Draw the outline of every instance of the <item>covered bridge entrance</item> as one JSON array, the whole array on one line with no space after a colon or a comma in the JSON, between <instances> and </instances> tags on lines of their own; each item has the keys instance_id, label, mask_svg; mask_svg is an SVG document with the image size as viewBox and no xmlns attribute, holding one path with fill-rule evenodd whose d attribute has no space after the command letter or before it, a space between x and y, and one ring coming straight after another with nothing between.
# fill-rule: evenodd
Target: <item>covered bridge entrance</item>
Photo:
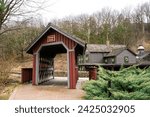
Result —
<instances>
[{"instance_id":1,"label":"covered bridge entrance","mask_svg":"<svg viewBox=\"0 0 150 117\"><path fill-rule=\"evenodd\" d=\"M67 54L67 71L68 77L67 75L68 81L68 88L72 89L76 88L76 84L78 79L78 70L77 59L78 55L82 55L84 52L85 47L85 43L81 40L80 39L70 35L61 30L57 27L51 24L49 24L43 32L27 47L26 52L33 55L33 64L32 83L33 85L37 85L50 77L54 78L54 59L56 55L56 54L65 53Z\"/></svg>"}]
</instances>

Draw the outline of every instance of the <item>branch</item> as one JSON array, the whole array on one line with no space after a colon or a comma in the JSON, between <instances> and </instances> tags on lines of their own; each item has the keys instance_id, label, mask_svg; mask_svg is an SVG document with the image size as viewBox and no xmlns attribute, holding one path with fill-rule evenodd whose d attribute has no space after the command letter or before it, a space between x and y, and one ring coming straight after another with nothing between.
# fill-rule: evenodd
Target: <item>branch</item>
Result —
<instances>
[{"instance_id":1,"label":"branch","mask_svg":"<svg viewBox=\"0 0 150 117\"><path fill-rule=\"evenodd\" d=\"M23 28L17 27L13 28L9 28L2 31L0 31L0 35L1 35L7 32L12 31L19 30Z\"/></svg>"}]
</instances>

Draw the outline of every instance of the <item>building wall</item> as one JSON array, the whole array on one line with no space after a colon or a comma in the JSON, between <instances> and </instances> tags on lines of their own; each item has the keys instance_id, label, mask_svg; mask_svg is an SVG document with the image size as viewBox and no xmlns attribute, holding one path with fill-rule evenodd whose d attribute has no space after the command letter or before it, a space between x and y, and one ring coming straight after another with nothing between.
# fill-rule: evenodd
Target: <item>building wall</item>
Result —
<instances>
[{"instance_id":1,"label":"building wall","mask_svg":"<svg viewBox=\"0 0 150 117\"><path fill-rule=\"evenodd\" d=\"M107 64L115 64L116 62L116 57L111 57L107 58ZM114 62L112 62L112 59L114 59Z\"/></svg>"},{"instance_id":2,"label":"building wall","mask_svg":"<svg viewBox=\"0 0 150 117\"><path fill-rule=\"evenodd\" d=\"M132 64L136 63L136 56L134 54L127 50L122 51L119 55L118 55L114 57L109 57L107 58L107 62L106 64ZM106 53L102 52L104 53L100 52L86 52L85 57L84 56L85 62L86 63L105 63L104 56L108 54L109 53ZM128 61L127 63L125 62L125 58L123 57L127 56L128 57ZM87 60L86 58L88 55L88 61L85 61Z\"/></svg>"},{"instance_id":3,"label":"building wall","mask_svg":"<svg viewBox=\"0 0 150 117\"><path fill-rule=\"evenodd\" d=\"M92 53L89 53L89 58L88 63L103 63L103 59L104 55L108 54L106 53L94 52L90 52Z\"/></svg>"},{"instance_id":4,"label":"building wall","mask_svg":"<svg viewBox=\"0 0 150 117\"><path fill-rule=\"evenodd\" d=\"M129 65L131 63L136 63L136 56L129 51L127 50L125 50L122 52L118 55L117 55L115 63L118 64L124 64L125 62L124 61L124 57L127 56L128 56L129 63L128 61Z\"/></svg>"}]
</instances>

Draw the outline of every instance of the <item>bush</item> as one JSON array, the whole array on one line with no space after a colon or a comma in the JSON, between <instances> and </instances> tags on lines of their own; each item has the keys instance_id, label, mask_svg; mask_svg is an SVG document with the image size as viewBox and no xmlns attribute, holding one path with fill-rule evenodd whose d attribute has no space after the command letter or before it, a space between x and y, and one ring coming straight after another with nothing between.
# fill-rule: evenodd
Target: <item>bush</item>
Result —
<instances>
[{"instance_id":1,"label":"bush","mask_svg":"<svg viewBox=\"0 0 150 117\"><path fill-rule=\"evenodd\" d=\"M150 68L144 69L137 68L136 66L134 66L127 68L123 68L119 71L110 71L105 69L101 67L99 67L98 78L96 81L92 81L94 80L89 81L83 86L83 90L87 91L86 92L85 99L98 99L123 100L146 100L150 99Z\"/></svg>"},{"instance_id":2,"label":"bush","mask_svg":"<svg viewBox=\"0 0 150 117\"><path fill-rule=\"evenodd\" d=\"M7 84L8 82L8 78L9 78L12 67L12 61L8 61L0 60L0 86L1 88Z\"/></svg>"}]
</instances>

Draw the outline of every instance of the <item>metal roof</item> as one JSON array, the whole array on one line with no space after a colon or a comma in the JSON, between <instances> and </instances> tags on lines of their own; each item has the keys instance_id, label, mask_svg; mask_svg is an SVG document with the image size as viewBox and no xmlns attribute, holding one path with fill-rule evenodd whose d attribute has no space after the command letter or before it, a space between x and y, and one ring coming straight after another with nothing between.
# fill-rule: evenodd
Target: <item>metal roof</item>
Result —
<instances>
[{"instance_id":1,"label":"metal roof","mask_svg":"<svg viewBox=\"0 0 150 117\"><path fill-rule=\"evenodd\" d=\"M127 46L123 45L109 45L109 46L102 44L87 44L87 51L92 52L108 52L106 53L110 52L115 49L121 48L125 48Z\"/></svg>"},{"instance_id":2,"label":"metal roof","mask_svg":"<svg viewBox=\"0 0 150 117\"><path fill-rule=\"evenodd\" d=\"M144 65L148 64L147 65L149 64L150 66L150 61L146 60L142 60L137 63L139 64L146 64Z\"/></svg>"},{"instance_id":3,"label":"metal roof","mask_svg":"<svg viewBox=\"0 0 150 117\"><path fill-rule=\"evenodd\" d=\"M65 36L74 41L80 45L84 47L85 47L85 42L83 41L79 38L73 35L67 33L63 31L59 28L51 23L50 22L47 26L38 37L33 40L25 50L28 54L30 50L44 35L51 29L52 29L60 33Z\"/></svg>"},{"instance_id":4,"label":"metal roof","mask_svg":"<svg viewBox=\"0 0 150 117\"><path fill-rule=\"evenodd\" d=\"M150 54L150 51L143 51L145 52L141 55L137 54L137 56L141 59L142 59Z\"/></svg>"}]
</instances>

